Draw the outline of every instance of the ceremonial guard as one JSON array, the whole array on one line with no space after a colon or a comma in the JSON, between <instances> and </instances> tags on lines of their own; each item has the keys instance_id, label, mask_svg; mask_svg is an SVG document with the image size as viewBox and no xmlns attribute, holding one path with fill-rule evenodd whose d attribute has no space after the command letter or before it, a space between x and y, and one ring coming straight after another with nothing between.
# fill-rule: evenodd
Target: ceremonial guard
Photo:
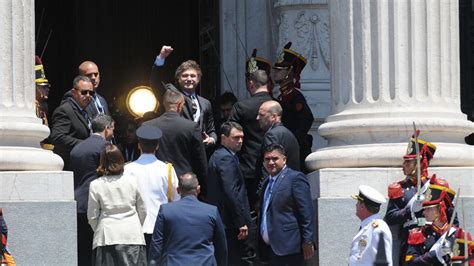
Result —
<instances>
[{"instance_id":1,"label":"ceremonial guard","mask_svg":"<svg viewBox=\"0 0 474 266\"><path fill-rule=\"evenodd\" d=\"M407 241L409 229L424 225L422 210L423 197L421 196L428 185L428 168L430 160L432 159L437 147L433 144L417 137L413 136L408 143L407 154L403 156L403 163L402 167L403 171L406 176L403 180L390 184L388 190L389 202L387 208L387 212L384 218L388 225L398 225L399 229L400 248L399 259L399 264L402 265L404 260L407 247ZM420 166L418 170L417 164L417 154L419 154ZM420 188L418 186L418 171L420 172ZM418 189L422 190L417 195ZM416 134L420 134L418 130Z\"/></svg>"},{"instance_id":2,"label":"ceremonial guard","mask_svg":"<svg viewBox=\"0 0 474 266\"><path fill-rule=\"evenodd\" d=\"M36 56L35 59L35 99L36 113L37 117L42 119L42 124L48 126L48 120L47 116L48 112L48 106L47 102L50 88L50 84L45 75L44 66L43 68L42 62L40 57ZM46 149L51 150L53 149L53 145L49 143L48 138L40 142L42 148Z\"/></svg>"},{"instance_id":3,"label":"ceremonial guard","mask_svg":"<svg viewBox=\"0 0 474 266\"><path fill-rule=\"evenodd\" d=\"M300 90L300 75L308 60L300 54L290 49L292 43L288 42L285 46L277 61L272 68L272 78L274 82L279 84L280 88L280 93L279 100L283 109L282 124L294 134L299 143L300 149L300 154L301 170L306 173L308 172L305 165L305 158L311 153L312 141L312 136L308 134L314 120L312 112L308 105L304 96Z\"/></svg>"},{"instance_id":4,"label":"ceremonial guard","mask_svg":"<svg viewBox=\"0 0 474 266\"><path fill-rule=\"evenodd\" d=\"M453 204L456 193L451 189L445 180L433 176L430 179L428 188L424 195L426 200L422 203L423 209L423 213L427 222L425 226L410 230L408 240L408 247L405 259L405 265L449 265L453 262L452 258L459 262L463 261L462 255L467 253L460 253L461 249L467 250L468 254L472 255L474 246L472 241L461 242L460 239L464 234L463 230L454 224L454 220L452 216L455 215L455 209ZM465 247L460 248L459 242L466 243Z\"/></svg>"},{"instance_id":5,"label":"ceremonial guard","mask_svg":"<svg viewBox=\"0 0 474 266\"><path fill-rule=\"evenodd\" d=\"M383 195L373 188L362 184L359 188L359 195L352 195L352 198L357 199L356 210L356 215L361 221L360 230L352 240L351 251L349 261L349 266L362 265L370 266L374 265L381 233L382 232L386 255L385 255L389 266L392 266L392 234L387 224L380 217L379 212L381 204L387 202Z\"/></svg>"}]
</instances>

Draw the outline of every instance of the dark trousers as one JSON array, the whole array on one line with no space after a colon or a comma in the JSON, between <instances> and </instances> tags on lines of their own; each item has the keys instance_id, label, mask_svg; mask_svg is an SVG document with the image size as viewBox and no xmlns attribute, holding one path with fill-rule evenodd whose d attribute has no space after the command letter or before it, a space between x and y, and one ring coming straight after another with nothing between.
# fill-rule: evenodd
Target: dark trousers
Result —
<instances>
[{"instance_id":1,"label":"dark trousers","mask_svg":"<svg viewBox=\"0 0 474 266\"><path fill-rule=\"evenodd\" d=\"M256 178L246 178L245 180L244 178L248 197L250 210L251 212L256 210L257 209L258 209L257 203L258 201L258 197L257 193L259 184L260 183L260 179Z\"/></svg>"},{"instance_id":2,"label":"dark trousers","mask_svg":"<svg viewBox=\"0 0 474 266\"><path fill-rule=\"evenodd\" d=\"M150 246L152 238L152 234L146 234L145 232L144 236L146 244L146 255L148 261L149 258L149 254Z\"/></svg>"},{"instance_id":3,"label":"dark trousers","mask_svg":"<svg viewBox=\"0 0 474 266\"><path fill-rule=\"evenodd\" d=\"M261 259L268 262L268 265L273 266L304 266L305 264L304 258L302 252L281 256L275 254L270 245L264 243L260 245L264 249L261 253L265 254L264 255Z\"/></svg>"},{"instance_id":4,"label":"dark trousers","mask_svg":"<svg viewBox=\"0 0 474 266\"><path fill-rule=\"evenodd\" d=\"M88 222L87 215L86 213L77 213L77 234L78 256L78 266L86 266L91 265L92 259L92 253L93 237L94 233Z\"/></svg>"},{"instance_id":5,"label":"dark trousers","mask_svg":"<svg viewBox=\"0 0 474 266\"><path fill-rule=\"evenodd\" d=\"M226 231L226 235L228 254L228 265L234 265L238 266L242 265L242 263L241 259L244 253L244 245L243 241L238 241L237 236L240 230L233 228L227 228Z\"/></svg>"}]
</instances>

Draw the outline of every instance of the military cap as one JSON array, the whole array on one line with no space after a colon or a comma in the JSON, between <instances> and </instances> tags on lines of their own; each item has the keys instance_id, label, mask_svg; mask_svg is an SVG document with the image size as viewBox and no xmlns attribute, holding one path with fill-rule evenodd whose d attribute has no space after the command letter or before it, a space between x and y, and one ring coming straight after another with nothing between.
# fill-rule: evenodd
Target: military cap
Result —
<instances>
[{"instance_id":1,"label":"military cap","mask_svg":"<svg viewBox=\"0 0 474 266\"><path fill-rule=\"evenodd\" d=\"M386 200L384 196L379 192L373 188L369 186L365 185L360 185L359 188L359 194L350 196L352 197L352 198L362 202L367 205L378 206L382 205L381 204L386 202Z\"/></svg>"},{"instance_id":2,"label":"military cap","mask_svg":"<svg viewBox=\"0 0 474 266\"><path fill-rule=\"evenodd\" d=\"M419 148L419 152L422 157L420 158L426 158L429 162L433 157L435 153L437 146L432 143L419 138L417 138L418 142L418 144L413 136L412 135L412 137L409 142L408 145L406 153L403 157L404 160L411 160L416 159L416 144Z\"/></svg>"},{"instance_id":3,"label":"military cap","mask_svg":"<svg viewBox=\"0 0 474 266\"><path fill-rule=\"evenodd\" d=\"M292 42L288 42L284 47L284 48L273 67L278 69L287 68L291 66L293 66L293 70L294 72L300 74L303 69L307 63L307 59L303 56L297 52L291 49L290 48L292 44Z\"/></svg>"},{"instance_id":4,"label":"military cap","mask_svg":"<svg viewBox=\"0 0 474 266\"><path fill-rule=\"evenodd\" d=\"M456 194L456 192L450 188L448 183L445 179L437 178L434 174L430 179L430 183L428 188L424 195L426 200L423 203L423 207L429 207L437 205L443 202L446 207L452 207L454 198Z\"/></svg>"},{"instance_id":5,"label":"military cap","mask_svg":"<svg viewBox=\"0 0 474 266\"><path fill-rule=\"evenodd\" d=\"M154 140L158 140L162 135L162 131L157 127L149 125L142 125L137 129L136 134L139 139L146 140L150 140L148 141Z\"/></svg>"},{"instance_id":6,"label":"military cap","mask_svg":"<svg viewBox=\"0 0 474 266\"><path fill-rule=\"evenodd\" d=\"M257 49L254 49L252 53L251 57L248 58L246 62L246 74L248 75L253 73L258 70L263 70L268 74L266 75L270 75L271 67L271 62L266 59L262 57L258 57L257 54Z\"/></svg>"}]
</instances>

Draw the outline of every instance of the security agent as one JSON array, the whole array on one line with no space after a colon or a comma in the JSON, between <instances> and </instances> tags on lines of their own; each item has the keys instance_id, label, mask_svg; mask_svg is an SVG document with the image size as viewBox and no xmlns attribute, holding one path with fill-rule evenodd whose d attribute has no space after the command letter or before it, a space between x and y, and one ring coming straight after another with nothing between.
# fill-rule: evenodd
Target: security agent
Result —
<instances>
[{"instance_id":1,"label":"security agent","mask_svg":"<svg viewBox=\"0 0 474 266\"><path fill-rule=\"evenodd\" d=\"M380 217L378 213L380 209L381 204L387 202L383 195L373 188L362 184L359 188L359 195L352 195L352 198L357 199L356 208L356 215L361 221L360 229L352 241L351 250L349 261L349 266L360 265L373 265L377 254L377 249L380 237L380 233L382 233L385 244L385 249L387 261L389 266L392 266L392 237L391 232L388 226Z\"/></svg>"}]
</instances>

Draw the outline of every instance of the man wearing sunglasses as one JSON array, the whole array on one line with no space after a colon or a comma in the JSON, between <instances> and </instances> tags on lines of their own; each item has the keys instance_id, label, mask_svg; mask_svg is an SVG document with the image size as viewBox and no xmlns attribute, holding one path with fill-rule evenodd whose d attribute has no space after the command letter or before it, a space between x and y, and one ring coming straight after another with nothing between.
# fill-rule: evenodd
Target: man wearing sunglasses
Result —
<instances>
[{"instance_id":1,"label":"man wearing sunglasses","mask_svg":"<svg viewBox=\"0 0 474 266\"><path fill-rule=\"evenodd\" d=\"M91 61L84 61L79 65L78 70L78 75L85 76L89 78L93 85L94 95L92 95L92 101L85 110L92 121L98 114L110 115L107 102L106 102L105 98L100 95L97 91L100 83L100 73L97 64ZM62 103L72 96L73 91L71 90L65 93L62 100Z\"/></svg>"},{"instance_id":2,"label":"man wearing sunglasses","mask_svg":"<svg viewBox=\"0 0 474 266\"><path fill-rule=\"evenodd\" d=\"M49 138L54 146L53 152L59 155L64 160L64 170L71 170L69 160L71 150L80 142L90 136L91 132L91 122L92 118L88 115L86 109L92 101L92 98L95 94L91 80L85 76L77 76L73 82L73 88L71 91L71 97L64 99L60 106L54 111L52 118L52 123L51 132Z\"/></svg>"}]
</instances>

